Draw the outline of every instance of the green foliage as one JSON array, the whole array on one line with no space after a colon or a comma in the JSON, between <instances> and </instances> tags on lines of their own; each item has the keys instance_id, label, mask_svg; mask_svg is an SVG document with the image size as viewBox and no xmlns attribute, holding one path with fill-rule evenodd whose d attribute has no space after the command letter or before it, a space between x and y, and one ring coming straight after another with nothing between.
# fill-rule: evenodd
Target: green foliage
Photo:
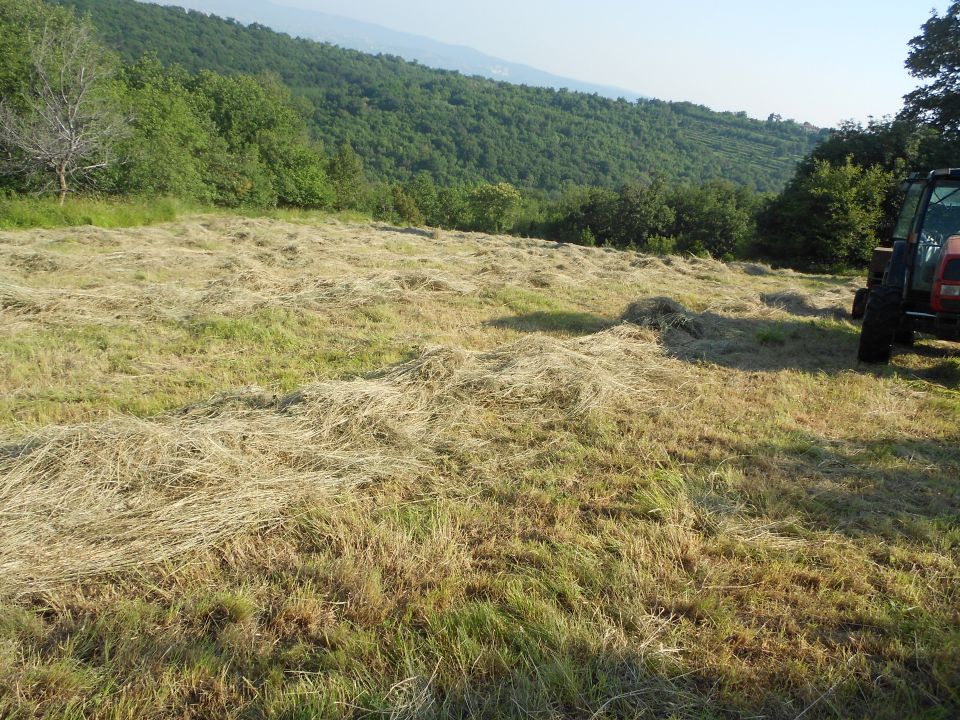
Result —
<instances>
[{"instance_id":1,"label":"green foliage","mask_svg":"<svg viewBox=\"0 0 960 720\"><path fill-rule=\"evenodd\" d=\"M126 149L128 161L115 176L113 186L118 192L168 194L203 202L214 202L229 207L270 207L278 205L328 209L333 203L333 189L326 172L326 159L321 148L309 140L302 118L298 115L292 95L273 78L225 77L206 72L194 78L179 68L166 69L154 58L146 57L124 71L123 78L134 129Z\"/></svg>"},{"instance_id":2,"label":"green foliage","mask_svg":"<svg viewBox=\"0 0 960 720\"><path fill-rule=\"evenodd\" d=\"M956 164L956 149L954 144L933 127L921 125L912 120L900 118L892 120L872 120L865 126L855 123L845 123L813 150L810 157L801 166L801 172L809 172L815 160L825 160L836 166L843 165L849 156L860 167L878 166L902 176L912 171L926 170Z\"/></svg>"},{"instance_id":3,"label":"green foliage","mask_svg":"<svg viewBox=\"0 0 960 720\"><path fill-rule=\"evenodd\" d=\"M364 205L366 186L362 161L349 142L343 142L340 146L339 151L330 159L328 170L334 193L334 206L335 210L359 209Z\"/></svg>"},{"instance_id":4,"label":"green foliage","mask_svg":"<svg viewBox=\"0 0 960 720\"><path fill-rule=\"evenodd\" d=\"M781 195L770 202L758 218L761 252L773 258L804 268L822 268L860 266L868 262L873 248L878 242L877 232L883 221L883 204L895 177L876 166L866 170L848 159L842 166L835 167L823 160L814 161L812 171L807 175L798 175Z\"/></svg>"},{"instance_id":5,"label":"green foliage","mask_svg":"<svg viewBox=\"0 0 960 720\"><path fill-rule=\"evenodd\" d=\"M425 219L414 200L401 186L397 185L392 188L393 207L398 220L403 223L416 226L421 226L425 224Z\"/></svg>"},{"instance_id":6,"label":"green foliage","mask_svg":"<svg viewBox=\"0 0 960 720\"><path fill-rule=\"evenodd\" d=\"M218 136L211 120L198 110L195 96L186 86L187 78L166 72L156 59L146 58L125 70L121 78L126 88L126 101L133 119L133 132L120 151L129 160L117 169L110 185L118 191L136 194L170 195L203 202L211 202L217 199L215 186L209 176L210 158L226 154L226 144Z\"/></svg>"},{"instance_id":7,"label":"green foliage","mask_svg":"<svg viewBox=\"0 0 960 720\"><path fill-rule=\"evenodd\" d=\"M910 52L906 62L906 67L914 77L922 80L926 83L905 97L905 113L907 117L919 120L955 137L960 131L960 28L960 2L954 1L942 16L934 12L930 20L923 25L921 34L910 40Z\"/></svg>"},{"instance_id":8,"label":"green foliage","mask_svg":"<svg viewBox=\"0 0 960 720\"><path fill-rule=\"evenodd\" d=\"M278 205L323 209L334 205L334 188L327 175L327 159L320 145L309 138L301 104L276 76L220 75L206 70L194 76L178 66L166 67L154 56L145 56L123 69L108 89L110 102L122 106L129 121L129 132L118 133L117 152L124 161L97 170L94 180L100 189L120 194L173 196L193 202L215 203L229 207L273 207ZM38 27L63 34L77 24L68 11L61 8L47 9L38 2L13 3L0 0L0 53L4 67L26 71L32 44L22 39ZM22 92L26 81L20 74L0 72L0 83L6 92ZM23 179L11 189L26 189ZM360 207L357 202L343 207Z\"/></svg>"},{"instance_id":9,"label":"green foliage","mask_svg":"<svg viewBox=\"0 0 960 720\"><path fill-rule=\"evenodd\" d=\"M644 249L649 237L667 235L676 218L676 213L669 204L667 188L663 178L657 175L651 183L632 183L621 188L615 208L615 223L611 237L605 239L618 246Z\"/></svg>"},{"instance_id":10,"label":"green foliage","mask_svg":"<svg viewBox=\"0 0 960 720\"><path fill-rule=\"evenodd\" d=\"M676 238L664 236L651 236L646 239L645 250L650 253L657 255L668 255L675 252L677 244Z\"/></svg>"},{"instance_id":11,"label":"green foliage","mask_svg":"<svg viewBox=\"0 0 960 720\"><path fill-rule=\"evenodd\" d=\"M334 195L334 187L329 183L324 166L325 160L320 149L309 142L305 125L296 108L291 93L273 76L258 78L242 75L222 76L205 70L191 82L191 88L226 145L231 158L224 163L220 200L226 205L291 205L320 208L328 206Z\"/></svg>"},{"instance_id":12,"label":"green foliage","mask_svg":"<svg viewBox=\"0 0 960 720\"><path fill-rule=\"evenodd\" d=\"M476 186L470 193L468 200L472 214L474 226L478 229L485 231L498 233L510 227L516 218L522 199L518 190L508 183L498 183L494 185L488 184Z\"/></svg>"},{"instance_id":13,"label":"green foliage","mask_svg":"<svg viewBox=\"0 0 960 720\"><path fill-rule=\"evenodd\" d=\"M677 213L673 206L674 193L669 190L663 177L657 175L652 181L645 183L632 183L624 186L617 192L602 188L571 188L556 203L542 229L544 234L560 239L589 245L598 244L661 253L674 249L676 243L672 236L677 219Z\"/></svg>"},{"instance_id":14,"label":"green foliage","mask_svg":"<svg viewBox=\"0 0 960 720\"><path fill-rule=\"evenodd\" d=\"M42 32L44 27L49 25L54 28L62 27L74 21L73 13L67 9L47 5L40 0L0 0L0 99L13 100L23 95L31 71L29 57L31 44Z\"/></svg>"},{"instance_id":15,"label":"green foliage","mask_svg":"<svg viewBox=\"0 0 960 720\"><path fill-rule=\"evenodd\" d=\"M677 249L700 254L704 252L718 258L731 258L744 250L754 235L754 218L757 207L756 195L723 180L712 180L699 187L683 186L672 191L670 202L676 216L671 235L677 239Z\"/></svg>"},{"instance_id":16,"label":"green foliage","mask_svg":"<svg viewBox=\"0 0 960 720\"><path fill-rule=\"evenodd\" d=\"M259 147L252 145L237 152L215 158L211 169L219 203L227 207L274 207L277 203L277 194L270 171L262 160Z\"/></svg>"},{"instance_id":17,"label":"green foliage","mask_svg":"<svg viewBox=\"0 0 960 720\"><path fill-rule=\"evenodd\" d=\"M611 100L592 95L500 83L429 68L388 55L372 56L329 45L291 38L258 25L247 27L200 13L125 0L60 0L90 14L107 43L131 63L153 50L164 64L180 63L191 72L209 70L228 75L274 73L307 104L311 133L328 148L339 148L347 139L362 158L371 178L392 182L408 182L421 171L429 173L439 186L507 182L519 187L559 191L568 183L617 187L657 170L670 180L694 183L720 177L765 191L783 187L797 163L819 140L819 132L792 121L764 122L687 103Z\"/></svg>"},{"instance_id":18,"label":"green foliage","mask_svg":"<svg viewBox=\"0 0 960 720\"><path fill-rule=\"evenodd\" d=\"M798 169L798 177L809 175L817 161L825 161L835 167L841 167L850 159L854 164L864 168L878 167L902 179L912 172L924 172L937 167L949 167L957 164L957 144L933 127L922 125L913 120L902 117L894 120L871 121L865 126L847 122L815 149L811 155ZM877 227L877 236L883 240L890 235L899 212L902 195L896 185L891 184L883 204L883 216Z\"/></svg>"},{"instance_id":19,"label":"green foliage","mask_svg":"<svg viewBox=\"0 0 960 720\"><path fill-rule=\"evenodd\" d=\"M422 170L415 176L413 180L404 186L404 192L416 206L423 215L425 223L430 226L439 226L443 225L442 207L438 190L430 174Z\"/></svg>"}]
</instances>

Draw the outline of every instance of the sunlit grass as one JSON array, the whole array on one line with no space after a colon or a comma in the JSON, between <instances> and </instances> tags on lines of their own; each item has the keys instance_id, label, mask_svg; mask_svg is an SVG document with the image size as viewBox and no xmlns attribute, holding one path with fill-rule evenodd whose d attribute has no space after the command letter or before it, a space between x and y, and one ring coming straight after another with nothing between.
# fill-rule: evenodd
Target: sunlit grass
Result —
<instances>
[{"instance_id":1,"label":"sunlit grass","mask_svg":"<svg viewBox=\"0 0 960 720\"><path fill-rule=\"evenodd\" d=\"M54 591L5 597L0 605L0 715L15 717L392 717L948 718L960 710L960 635L957 631L960 526L958 350L925 340L884 369L856 365L857 327L841 316L853 288L832 279L784 273L748 275L709 261L654 258L449 232L434 236L292 215L281 220L210 214L124 234L87 229L10 233L1 247L0 408L0 446L14 460L66 424L90 421L167 422L198 402L200 419L223 412L210 398L257 385L256 399L282 420L298 410L273 399L323 381L378 380L396 364L428 356L413 394L443 381L474 354L509 346L497 369L574 390L595 380L615 383L609 403L579 413L502 392L500 404L471 405L495 386L496 374L457 387L463 410L445 416L457 443L411 435L413 422L435 422L448 408L429 405L393 424L376 415L344 430L367 442L393 441L413 462L406 474L374 477L316 500L293 503L278 519L155 564L63 581ZM652 335L625 349L624 366L643 368L644 386L624 384L615 367L600 364L569 379L541 350L567 350L618 325L629 303L656 295L677 299L686 318L635 317ZM243 409L238 432L204 435L212 446L243 436L254 415ZM184 436L185 456L210 450ZM303 427L330 421L321 406ZM111 457L111 448L95 446L87 458ZM186 479L171 473L159 493Z\"/></svg>"}]
</instances>

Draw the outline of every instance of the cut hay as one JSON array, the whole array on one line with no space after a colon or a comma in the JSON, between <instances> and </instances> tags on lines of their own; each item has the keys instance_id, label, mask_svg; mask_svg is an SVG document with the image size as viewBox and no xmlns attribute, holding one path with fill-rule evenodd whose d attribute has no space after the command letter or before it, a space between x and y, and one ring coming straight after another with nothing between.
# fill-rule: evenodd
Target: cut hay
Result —
<instances>
[{"instance_id":1,"label":"cut hay","mask_svg":"<svg viewBox=\"0 0 960 720\"><path fill-rule=\"evenodd\" d=\"M622 317L624 321L638 325L653 328L661 332L671 329L679 329L696 338L703 337L703 326L694 314L677 301L667 297L652 297L633 302L628 307Z\"/></svg>"},{"instance_id":2,"label":"cut hay","mask_svg":"<svg viewBox=\"0 0 960 720\"><path fill-rule=\"evenodd\" d=\"M816 317L838 319L844 319L848 317L848 309L841 301L849 299L847 305L852 304L853 293L844 288L837 292L815 296L796 289L762 294L761 299L763 303L772 308L777 309L792 315L803 317Z\"/></svg>"},{"instance_id":3,"label":"cut hay","mask_svg":"<svg viewBox=\"0 0 960 720\"><path fill-rule=\"evenodd\" d=\"M294 310L315 310L346 309L387 302L414 302L438 294L464 295L477 290L472 284L449 277L439 272L413 271L394 273L380 273L363 277L342 279L301 277L289 282L267 276L245 273L237 277L211 282L203 295L202 306L216 308L218 312L233 314L265 307L278 307Z\"/></svg>"},{"instance_id":4,"label":"cut hay","mask_svg":"<svg viewBox=\"0 0 960 720\"><path fill-rule=\"evenodd\" d=\"M117 284L110 287L81 290L61 288L36 288L0 281L0 310L19 316L42 316L44 320L70 324L95 322L108 325L120 320L126 323L165 319L173 321L192 316L211 314L236 316L266 308L319 311L347 309L380 303L418 302L439 295L463 295L476 292L473 284L436 272L417 271L379 274L358 278L339 279L300 277L291 281L261 273L245 271L233 276L210 281L200 292L166 286Z\"/></svg>"},{"instance_id":5,"label":"cut hay","mask_svg":"<svg viewBox=\"0 0 960 720\"><path fill-rule=\"evenodd\" d=\"M678 366L668 367L653 333L628 325L572 341L533 336L487 353L436 347L373 378L317 384L285 397L272 397L254 391L219 397L149 421L126 417L90 424L50 429L0 450L0 594L12 596L51 591L75 579L153 564L198 548L212 546L249 529L278 523L290 506L364 483L429 473L433 462L447 448L480 442L475 424L493 416L505 422L569 418L623 403L647 408L656 402L655 386L677 383Z\"/></svg>"}]
</instances>

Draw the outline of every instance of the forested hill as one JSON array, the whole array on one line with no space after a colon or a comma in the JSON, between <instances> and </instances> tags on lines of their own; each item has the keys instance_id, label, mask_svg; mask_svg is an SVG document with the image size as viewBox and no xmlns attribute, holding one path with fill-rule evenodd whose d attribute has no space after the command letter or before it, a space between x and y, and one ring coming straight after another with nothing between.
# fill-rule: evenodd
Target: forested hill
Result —
<instances>
[{"instance_id":1,"label":"forested hill","mask_svg":"<svg viewBox=\"0 0 960 720\"><path fill-rule=\"evenodd\" d=\"M370 174L385 180L404 180L425 169L441 184L480 180L510 182L520 186L555 190L567 183L613 186L658 172L672 180L700 181L720 177L761 190L779 190L791 176L797 161L811 150L822 136L790 121L757 121L740 114L720 113L688 103L614 101L592 95L512 85L429 68L391 56L375 56L287 36L258 25L249 26L183 9L137 3L133 0L58 0L90 15L105 41L130 62L151 51L164 63L177 63L192 71L208 69L224 73L275 73L302 98L313 130L329 149L349 140L363 159Z\"/></svg>"}]
</instances>

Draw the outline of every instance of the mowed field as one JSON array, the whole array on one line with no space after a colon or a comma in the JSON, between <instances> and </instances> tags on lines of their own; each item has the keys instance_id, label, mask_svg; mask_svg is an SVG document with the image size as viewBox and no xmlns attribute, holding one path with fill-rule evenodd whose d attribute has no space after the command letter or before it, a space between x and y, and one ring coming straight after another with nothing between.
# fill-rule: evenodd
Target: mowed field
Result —
<instances>
[{"instance_id":1,"label":"mowed field","mask_svg":"<svg viewBox=\"0 0 960 720\"><path fill-rule=\"evenodd\" d=\"M309 223L209 215L140 229L70 229L0 233L0 717L195 718L483 717L548 718L951 718L960 714L960 356L959 346L923 341L887 368L856 364L857 327L846 316L857 280L689 258L665 258L516 238L324 221Z\"/></svg>"}]
</instances>

